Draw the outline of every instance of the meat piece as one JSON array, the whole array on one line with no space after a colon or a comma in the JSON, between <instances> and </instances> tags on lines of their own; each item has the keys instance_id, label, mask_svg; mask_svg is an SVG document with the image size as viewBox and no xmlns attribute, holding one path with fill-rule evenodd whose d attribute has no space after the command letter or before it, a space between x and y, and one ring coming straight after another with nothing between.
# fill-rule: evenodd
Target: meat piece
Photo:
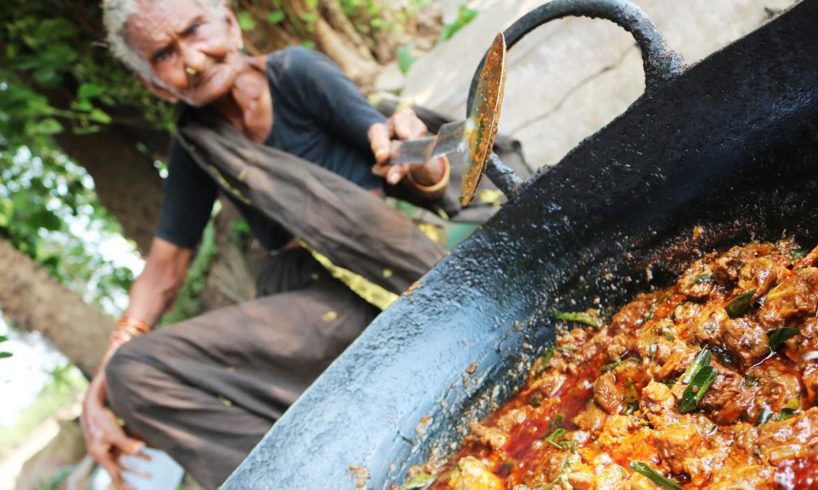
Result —
<instances>
[{"instance_id":1,"label":"meat piece","mask_svg":"<svg viewBox=\"0 0 818 490\"><path fill-rule=\"evenodd\" d=\"M526 483L533 484L539 484L552 482L563 477L575 468L580 472L583 466L588 467L581 462L577 456L568 451L548 451L546 456L538 459L532 467L531 475L534 476Z\"/></svg>"},{"instance_id":2,"label":"meat piece","mask_svg":"<svg viewBox=\"0 0 818 490\"><path fill-rule=\"evenodd\" d=\"M659 363L663 362L660 358L659 351L664 347L668 349L669 355L659 368L651 373L658 379L674 379L679 375L684 372L691 363L700 349L680 340L674 340L667 344L657 344L657 355L655 361Z\"/></svg>"},{"instance_id":3,"label":"meat piece","mask_svg":"<svg viewBox=\"0 0 818 490\"><path fill-rule=\"evenodd\" d=\"M525 409L521 408L518 408L507 411L503 416L499 417L496 424L499 429L507 433L510 433L512 428L517 425L521 424L526 420L527 416Z\"/></svg>"},{"instance_id":4,"label":"meat piece","mask_svg":"<svg viewBox=\"0 0 818 490\"><path fill-rule=\"evenodd\" d=\"M759 320L764 327L771 329L788 326L806 316L814 316L818 307L818 268L810 267L803 269L781 281L778 286L768 292L758 314Z\"/></svg>"},{"instance_id":5,"label":"meat piece","mask_svg":"<svg viewBox=\"0 0 818 490\"><path fill-rule=\"evenodd\" d=\"M757 403L762 406L767 406L775 412L779 413L790 400L799 398L802 392L802 386L798 378L777 359L771 359L754 369L747 372L753 377L758 379L758 388Z\"/></svg>"},{"instance_id":6,"label":"meat piece","mask_svg":"<svg viewBox=\"0 0 818 490\"><path fill-rule=\"evenodd\" d=\"M770 351L765 329L755 321L744 317L728 319L722 323L720 339L732 358L744 371L769 355Z\"/></svg>"},{"instance_id":7,"label":"meat piece","mask_svg":"<svg viewBox=\"0 0 818 490\"><path fill-rule=\"evenodd\" d=\"M804 321L799 327L799 334L786 341L781 351L786 356L794 362L798 369L802 370L809 364L818 361L818 318L812 317Z\"/></svg>"},{"instance_id":8,"label":"meat piece","mask_svg":"<svg viewBox=\"0 0 818 490\"><path fill-rule=\"evenodd\" d=\"M496 427L488 427L480 423L471 423L470 428L471 432L470 437L495 450L499 449L505 445L508 442L509 436L506 432Z\"/></svg>"},{"instance_id":9,"label":"meat piece","mask_svg":"<svg viewBox=\"0 0 818 490\"><path fill-rule=\"evenodd\" d=\"M568 476L568 482L577 490L589 489L598 490L617 490L623 488L628 474L622 467L612 462L600 470L597 468L586 467L583 471L573 471Z\"/></svg>"},{"instance_id":10,"label":"meat piece","mask_svg":"<svg viewBox=\"0 0 818 490\"><path fill-rule=\"evenodd\" d=\"M628 449L625 443L629 435L638 428L637 421L635 417L619 415L611 415L605 421L602 431L599 436L598 442L602 448L612 453L620 451L626 452Z\"/></svg>"},{"instance_id":11,"label":"meat piece","mask_svg":"<svg viewBox=\"0 0 818 490\"><path fill-rule=\"evenodd\" d=\"M662 489L658 485L648 478L647 477L637 473L634 473L630 478L628 482L630 485L627 487L622 487L631 490L653 490Z\"/></svg>"},{"instance_id":12,"label":"meat piece","mask_svg":"<svg viewBox=\"0 0 818 490\"><path fill-rule=\"evenodd\" d=\"M812 405L818 404L818 363L813 363L807 366L806 366L802 374L802 380L806 389L808 399Z\"/></svg>"},{"instance_id":13,"label":"meat piece","mask_svg":"<svg viewBox=\"0 0 818 490\"><path fill-rule=\"evenodd\" d=\"M766 243L764 244L755 243L744 246L735 246L714 260L711 266L719 282L723 283L738 281L740 270L744 264L757 257L767 255L774 250L774 245Z\"/></svg>"},{"instance_id":14,"label":"meat piece","mask_svg":"<svg viewBox=\"0 0 818 490\"><path fill-rule=\"evenodd\" d=\"M616 376L613 372L609 372L602 375L594 382L593 386L594 400L603 410L609 414L618 414L622 410L624 395L624 388L618 385Z\"/></svg>"},{"instance_id":15,"label":"meat piece","mask_svg":"<svg viewBox=\"0 0 818 490\"><path fill-rule=\"evenodd\" d=\"M692 264L680 277L677 283L679 291L692 299L700 300L705 299L716 289L716 279L714 273L709 264L709 260L701 259Z\"/></svg>"},{"instance_id":16,"label":"meat piece","mask_svg":"<svg viewBox=\"0 0 818 490\"><path fill-rule=\"evenodd\" d=\"M590 328L575 328L557 338L556 342L556 346L562 350L567 350L576 353L580 352L581 349L587 345L588 341L593 334ZM590 359L594 355L590 355Z\"/></svg>"},{"instance_id":17,"label":"meat piece","mask_svg":"<svg viewBox=\"0 0 818 490\"><path fill-rule=\"evenodd\" d=\"M778 280L783 279L791 274L787 268L766 257L762 257L751 260L741 267L739 274L738 287L739 291L745 291L756 290L754 298L759 298L765 294L775 285Z\"/></svg>"},{"instance_id":18,"label":"meat piece","mask_svg":"<svg viewBox=\"0 0 818 490\"><path fill-rule=\"evenodd\" d=\"M666 462L674 473L681 473L685 471L685 460L690 457L696 454L698 449L702 442L702 438L696 428L690 423L691 419L689 417L685 417L675 424L670 425L659 431L654 431L654 440L661 456L664 462Z\"/></svg>"},{"instance_id":19,"label":"meat piece","mask_svg":"<svg viewBox=\"0 0 818 490\"><path fill-rule=\"evenodd\" d=\"M698 316L702 309L702 305L690 301L686 301L677 305L672 312L671 317L674 322L677 326L681 326L683 330L688 330L688 324L694 320Z\"/></svg>"},{"instance_id":20,"label":"meat piece","mask_svg":"<svg viewBox=\"0 0 818 490\"><path fill-rule=\"evenodd\" d=\"M694 488L702 488L704 483L709 482L713 475L723 470L726 461L731 455L731 440L725 436L730 433L719 431L703 414L688 414L681 423L692 425L700 436L701 443L696 448L695 452L689 454L683 460L684 472L690 476Z\"/></svg>"},{"instance_id":21,"label":"meat piece","mask_svg":"<svg viewBox=\"0 0 818 490\"><path fill-rule=\"evenodd\" d=\"M621 333L612 337L605 335L605 341L606 351L610 360L614 360L621 359L632 347L633 341L630 334Z\"/></svg>"},{"instance_id":22,"label":"meat piece","mask_svg":"<svg viewBox=\"0 0 818 490\"><path fill-rule=\"evenodd\" d=\"M644 322L651 307L656 300L656 293L639 295L636 299L619 310L611 319L611 331L614 334L624 331L629 331L640 327Z\"/></svg>"},{"instance_id":23,"label":"meat piece","mask_svg":"<svg viewBox=\"0 0 818 490\"><path fill-rule=\"evenodd\" d=\"M721 305L716 304L712 304L702 310L694 323L692 331L693 335L701 342L712 344L717 343L723 333L721 331L724 324L729 318L728 314Z\"/></svg>"},{"instance_id":24,"label":"meat piece","mask_svg":"<svg viewBox=\"0 0 818 490\"><path fill-rule=\"evenodd\" d=\"M753 405L756 398L757 388L743 383L742 388L735 392L735 384L732 392L727 392L723 404L712 416L715 422L724 425L734 423L746 415Z\"/></svg>"},{"instance_id":25,"label":"meat piece","mask_svg":"<svg viewBox=\"0 0 818 490\"><path fill-rule=\"evenodd\" d=\"M592 402L587 405L578 415L574 417L573 422L581 429L589 432L596 436L599 434L605 422L607 415L597 404Z\"/></svg>"},{"instance_id":26,"label":"meat piece","mask_svg":"<svg viewBox=\"0 0 818 490\"><path fill-rule=\"evenodd\" d=\"M818 407L814 407L797 414L788 420L775 422L769 422L761 426L759 430L758 444L765 462L776 464L784 460L803 457L818 452Z\"/></svg>"},{"instance_id":27,"label":"meat piece","mask_svg":"<svg viewBox=\"0 0 818 490\"><path fill-rule=\"evenodd\" d=\"M745 385L743 376L736 372L712 360L711 365L717 370L717 376L710 388L704 396L700 404L700 408L712 412L716 421L721 424L734 423L751 404L752 398L742 392L754 389Z\"/></svg>"},{"instance_id":28,"label":"meat piece","mask_svg":"<svg viewBox=\"0 0 818 490\"><path fill-rule=\"evenodd\" d=\"M724 472L720 474L715 474L715 480L707 487L711 490L737 490L742 489L765 490L772 490L778 487L774 481L775 473L774 469L768 466L758 465L750 465L737 468L730 468L729 472Z\"/></svg>"},{"instance_id":29,"label":"meat piece","mask_svg":"<svg viewBox=\"0 0 818 490\"><path fill-rule=\"evenodd\" d=\"M502 480L491 472L489 467L482 461L472 456L467 456L460 459L454 472L448 484L452 490L505 490L505 486Z\"/></svg>"},{"instance_id":30,"label":"meat piece","mask_svg":"<svg viewBox=\"0 0 818 490\"><path fill-rule=\"evenodd\" d=\"M676 423L680 415L675 407L676 400L672 393L670 388L664 384L658 382L652 381L642 389L640 408L655 429L661 430L672 424Z\"/></svg>"},{"instance_id":31,"label":"meat piece","mask_svg":"<svg viewBox=\"0 0 818 490\"><path fill-rule=\"evenodd\" d=\"M740 422L733 426L734 439L736 448L741 450L750 455L754 452L757 445L758 433L755 427L747 423Z\"/></svg>"},{"instance_id":32,"label":"meat piece","mask_svg":"<svg viewBox=\"0 0 818 490\"><path fill-rule=\"evenodd\" d=\"M549 398L555 395L563 385L566 379L566 376L557 372L548 372L533 383L530 389L532 393L537 391L541 394L543 399Z\"/></svg>"}]
</instances>

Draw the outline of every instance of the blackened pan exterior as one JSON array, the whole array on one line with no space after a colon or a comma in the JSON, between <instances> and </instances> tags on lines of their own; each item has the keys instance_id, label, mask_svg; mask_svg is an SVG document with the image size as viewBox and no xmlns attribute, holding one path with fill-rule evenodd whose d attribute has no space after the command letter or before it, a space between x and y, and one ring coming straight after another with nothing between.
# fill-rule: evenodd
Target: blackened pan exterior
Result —
<instances>
[{"instance_id":1,"label":"blackened pan exterior","mask_svg":"<svg viewBox=\"0 0 818 490\"><path fill-rule=\"evenodd\" d=\"M553 309L586 309L599 297L604 308L622 305L637 292L667 284L682 264L700 252L752 240L774 240L784 235L796 237L804 246L815 246L818 235L818 0L806 0L774 21L691 68L686 73L642 97L615 121L581 143L554 168L513 199L491 220L423 278L421 287L383 313L295 404L275 426L225 485L226 489L355 489L351 464L365 468L370 476L365 487L379 489L402 480L409 465L425 461L433 447L444 453L463 436L457 429L470 417L482 416L522 381L527 355L535 355L554 337ZM693 228L699 224L705 231L698 240L693 239Z\"/></svg>"}]
</instances>

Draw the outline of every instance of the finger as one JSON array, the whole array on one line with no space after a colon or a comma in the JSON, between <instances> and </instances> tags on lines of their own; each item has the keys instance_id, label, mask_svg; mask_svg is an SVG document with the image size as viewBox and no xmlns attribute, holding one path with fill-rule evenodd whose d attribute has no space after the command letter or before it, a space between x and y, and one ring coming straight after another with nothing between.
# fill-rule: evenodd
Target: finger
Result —
<instances>
[{"instance_id":1,"label":"finger","mask_svg":"<svg viewBox=\"0 0 818 490\"><path fill-rule=\"evenodd\" d=\"M121 458L118 462L119 467L122 471L130 473L145 479L149 479L153 476L150 472L144 469L137 468L134 466L123 462Z\"/></svg>"},{"instance_id":2,"label":"finger","mask_svg":"<svg viewBox=\"0 0 818 490\"><path fill-rule=\"evenodd\" d=\"M120 469L109 453L106 458L95 459L100 466L107 472L110 477L115 488L120 489L126 488L124 480Z\"/></svg>"},{"instance_id":3,"label":"finger","mask_svg":"<svg viewBox=\"0 0 818 490\"><path fill-rule=\"evenodd\" d=\"M118 430L110 432L108 435L108 440L118 449L122 452L129 455L136 455L143 450L146 444L142 441L128 437L120 428Z\"/></svg>"},{"instance_id":4,"label":"finger","mask_svg":"<svg viewBox=\"0 0 818 490\"><path fill-rule=\"evenodd\" d=\"M408 171L410 167L409 164L403 164L401 165L394 165L390 166L389 170L385 177L388 184L393 185L398 184Z\"/></svg>"},{"instance_id":5,"label":"finger","mask_svg":"<svg viewBox=\"0 0 818 490\"><path fill-rule=\"evenodd\" d=\"M373 154L375 157L376 163L383 164L388 161L391 153L391 143L389 134L389 130L386 125L378 123L370 127L368 134L369 140Z\"/></svg>"},{"instance_id":6,"label":"finger","mask_svg":"<svg viewBox=\"0 0 818 490\"><path fill-rule=\"evenodd\" d=\"M413 110L409 109L402 109L395 114L391 120L392 122L391 132L393 136L399 139L413 139L418 138L426 134L427 130L426 126L417 116Z\"/></svg>"}]
</instances>

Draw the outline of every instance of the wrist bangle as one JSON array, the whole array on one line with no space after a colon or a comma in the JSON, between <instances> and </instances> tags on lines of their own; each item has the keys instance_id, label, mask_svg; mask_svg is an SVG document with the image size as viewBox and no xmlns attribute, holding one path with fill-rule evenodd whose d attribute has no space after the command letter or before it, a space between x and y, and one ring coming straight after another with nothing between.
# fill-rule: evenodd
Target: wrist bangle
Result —
<instances>
[{"instance_id":1,"label":"wrist bangle","mask_svg":"<svg viewBox=\"0 0 818 490\"><path fill-rule=\"evenodd\" d=\"M131 340L136 337L149 332L152 330L151 326L146 323L136 319L125 316L123 316L118 321L116 326L111 335L110 339L112 344L119 346Z\"/></svg>"},{"instance_id":2,"label":"wrist bangle","mask_svg":"<svg viewBox=\"0 0 818 490\"><path fill-rule=\"evenodd\" d=\"M129 327L135 330L140 333L147 333L151 331L152 327L143 321L139 320L124 315L117 321L117 327Z\"/></svg>"},{"instance_id":3,"label":"wrist bangle","mask_svg":"<svg viewBox=\"0 0 818 490\"><path fill-rule=\"evenodd\" d=\"M446 187L449 182L451 169L450 168L450 164L448 158L444 155L442 159L444 163L444 172L442 177L437 183L430 185L425 185L418 183L412 175L411 171L407 172L406 177L410 184L416 189L421 192L429 194L440 191Z\"/></svg>"}]
</instances>

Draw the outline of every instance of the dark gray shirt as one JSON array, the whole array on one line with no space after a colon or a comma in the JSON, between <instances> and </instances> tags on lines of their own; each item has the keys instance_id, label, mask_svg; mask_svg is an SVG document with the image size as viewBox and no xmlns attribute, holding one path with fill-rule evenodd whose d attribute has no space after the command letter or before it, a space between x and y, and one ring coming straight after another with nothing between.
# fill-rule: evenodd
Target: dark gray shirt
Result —
<instances>
[{"instance_id":1,"label":"dark gray shirt","mask_svg":"<svg viewBox=\"0 0 818 490\"><path fill-rule=\"evenodd\" d=\"M367 136L367 129L374 123L385 121L384 117L368 104L354 85L331 60L316 52L301 47L292 47L270 54L267 63L267 75L273 103L273 124L264 144L290 153L336 173L366 189L383 188L383 180L370 171L374 161ZM207 223L218 192L218 185L196 163L174 137L170 148L163 203L155 235L183 248L193 248L198 242ZM233 200L261 244L269 250L277 249L290 240L291 234L250 206Z\"/></svg>"}]
</instances>

